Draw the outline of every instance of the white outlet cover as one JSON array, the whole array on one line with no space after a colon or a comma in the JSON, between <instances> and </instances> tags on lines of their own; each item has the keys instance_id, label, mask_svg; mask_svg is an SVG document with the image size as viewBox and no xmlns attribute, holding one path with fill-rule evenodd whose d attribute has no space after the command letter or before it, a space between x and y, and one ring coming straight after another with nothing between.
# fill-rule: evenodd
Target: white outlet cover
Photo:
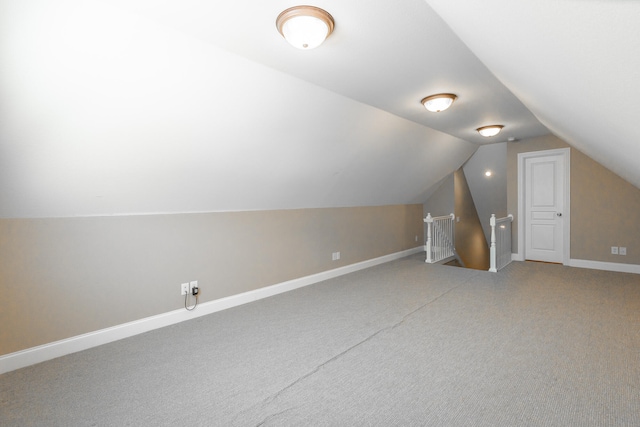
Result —
<instances>
[{"instance_id":1,"label":"white outlet cover","mask_svg":"<svg viewBox=\"0 0 640 427\"><path fill-rule=\"evenodd\" d=\"M625 247L619 247L619 254L621 255L625 255L627 254L626 251L627 248Z\"/></svg>"},{"instance_id":2,"label":"white outlet cover","mask_svg":"<svg viewBox=\"0 0 640 427\"><path fill-rule=\"evenodd\" d=\"M618 254L618 247L614 246L612 246L611 249L611 254Z\"/></svg>"},{"instance_id":3,"label":"white outlet cover","mask_svg":"<svg viewBox=\"0 0 640 427\"><path fill-rule=\"evenodd\" d=\"M185 283L181 284L181 295L185 295L189 293L189 283Z\"/></svg>"}]
</instances>

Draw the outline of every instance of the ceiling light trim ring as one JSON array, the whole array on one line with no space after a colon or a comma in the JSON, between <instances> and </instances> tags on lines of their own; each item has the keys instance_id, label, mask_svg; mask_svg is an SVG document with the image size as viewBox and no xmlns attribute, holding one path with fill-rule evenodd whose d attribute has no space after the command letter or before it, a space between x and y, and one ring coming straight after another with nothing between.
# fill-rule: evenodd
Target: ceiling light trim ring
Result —
<instances>
[{"instance_id":1,"label":"ceiling light trim ring","mask_svg":"<svg viewBox=\"0 0 640 427\"><path fill-rule=\"evenodd\" d=\"M428 96L422 99L421 102L425 108L429 111L434 112L440 112L445 110L449 108L457 98L457 95L449 93L442 93ZM440 100L450 100L448 104L443 107L445 108L437 109L433 109L428 107L430 101Z\"/></svg>"},{"instance_id":2,"label":"ceiling light trim ring","mask_svg":"<svg viewBox=\"0 0 640 427\"><path fill-rule=\"evenodd\" d=\"M502 125L488 125L476 129L478 133L484 137L491 137L496 135L505 127Z\"/></svg>"},{"instance_id":3,"label":"ceiling light trim ring","mask_svg":"<svg viewBox=\"0 0 640 427\"><path fill-rule=\"evenodd\" d=\"M327 32L323 40L323 41L331 35L335 26L335 22L331 14L320 8L314 6L304 5L290 7L279 14L276 20L276 26L279 32L285 39L291 43L287 38L284 31L284 25L290 20L299 17L310 17L318 19L325 24L327 28Z\"/></svg>"}]
</instances>

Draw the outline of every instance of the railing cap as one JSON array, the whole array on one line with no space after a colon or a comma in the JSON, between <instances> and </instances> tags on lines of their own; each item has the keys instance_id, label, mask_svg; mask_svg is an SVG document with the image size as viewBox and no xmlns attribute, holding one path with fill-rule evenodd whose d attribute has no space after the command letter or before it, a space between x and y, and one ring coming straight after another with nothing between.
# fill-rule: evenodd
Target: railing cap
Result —
<instances>
[{"instance_id":1,"label":"railing cap","mask_svg":"<svg viewBox=\"0 0 640 427\"><path fill-rule=\"evenodd\" d=\"M491 214L490 223L494 223L492 222L499 223L509 221L511 221L512 222L514 218L512 214L509 214L505 217L499 218L495 218L495 214Z\"/></svg>"}]
</instances>

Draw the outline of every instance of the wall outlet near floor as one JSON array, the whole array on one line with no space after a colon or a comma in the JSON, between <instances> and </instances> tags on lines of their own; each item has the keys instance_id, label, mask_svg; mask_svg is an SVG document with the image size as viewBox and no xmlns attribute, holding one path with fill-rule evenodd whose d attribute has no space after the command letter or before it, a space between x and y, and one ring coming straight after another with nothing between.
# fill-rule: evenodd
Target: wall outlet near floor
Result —
<instances>
[{"instance_id":1,"label":"wall outlet near floor","mask_svg":"<svg viewBox=\"0 0 640 427\"><path fill-rule=\"evenodd\" d=\"M190 284L188 283L182 283L181 286L181 295L185 295L189 293L190 289Z\"/></svg>"},{"instance_id":2,"label":"wall outlet near floor","mask_svg":"<svg viewBox=\"0 0 640 427\"><path fill-rule=\"evenodd\" d=\"M616 246L612 246L611 249L611 254L616 254L617 256L618 252L618 247Z\"/></svg>"},{"instance_id":3,"label":"wall outlet near floor","mask_svg":"<svg viewBox=\"0 0 640 427\"><path fill-rule=\"evenodd\" d=\"M625 247L619 247L619 255L627 255L627 248Z\"/></svg>"},{"instance_id":4,"label":"wall outlet near floor","mask_svg":"<svg viewBox=\"0 0 640 427\"><path fill-rule=\"evenodd\" d=\"M340 259L340 252L336 252L332 253L332 260L335 261Z\"/></svg>"}]
</instances>

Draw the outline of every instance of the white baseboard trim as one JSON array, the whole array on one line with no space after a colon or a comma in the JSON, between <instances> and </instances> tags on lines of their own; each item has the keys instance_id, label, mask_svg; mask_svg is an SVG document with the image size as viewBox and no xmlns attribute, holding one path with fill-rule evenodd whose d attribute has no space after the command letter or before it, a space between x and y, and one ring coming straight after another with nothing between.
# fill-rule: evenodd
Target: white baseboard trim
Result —
<instances>
[{"instance_id":1,"label":"white baseboard trim","mask_svg":"<svg viewBox=\"0 0 640 427\"><path fill-rule=\"evenodd\" d=\"M195 318L213 313L299 288L398 259L424 251L424 246L415 248L307 276L216 300L202 303L193 311L180 309L103 329L0 356L0 374L108 343Z\"/></svg>"},{"instance_id":2,"label":"white baseboard trim","mask_svg":"<svg viewBox=\"0 0 640 427\"><path fill-rule=\"evenodd\" d=\"M584 268L619 272L640 274L640 265L595 261L590 260L570 259L569 264L570 267Z\"/></svg>"},{"instance_id":3,"label":"white baseboard trim","mask_svg":"<svg viewBox=\"0 0 640 427\"><path fill-rule=\"evenodd\" d=\"M574 259L570 259L568 264L565 264L571 267L593 269L599 270L619 272L640 274L640 265L607 262L588 260ZM517 253L512 253L512 261L525 261L524 257Z\"/></svg>"}]
</instances>

